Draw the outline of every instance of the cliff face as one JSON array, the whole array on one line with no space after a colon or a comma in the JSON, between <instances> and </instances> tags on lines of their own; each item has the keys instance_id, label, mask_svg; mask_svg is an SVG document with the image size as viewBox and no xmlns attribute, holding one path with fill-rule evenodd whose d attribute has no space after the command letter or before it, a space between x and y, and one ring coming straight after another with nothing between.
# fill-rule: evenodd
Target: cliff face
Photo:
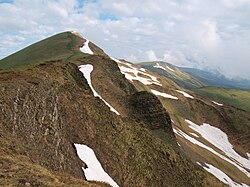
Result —
<instances>
[{"instance_id":1,"label":"cliff face","mask_svg":"<svg viewBox=\"0 0 250 187\"><path fill-rule=\"evenodd\" d=\"M139 92L131 96L130 100L130 104L132 107L131 115L132 115L136 118L140 119L146 123L150 129L154 130L155 129L163 129L167 131L172 131L171 121L169 116L156 96L155 96L151 93L144 91L143 92Z\"/></svg>"},{"instance_id":2,"label":"cliff face","mask_svg":"<svg viewBox=\"0 0 250 187\"><path fill-rule=\"evenodd\" d=\"M78 67L71 65L62 65L55 63L43 66L40 66L24 72L12 73L8 73L1 75L1 113L0 118L2 123L11 133L19 138L32 148L29 154L34 161L42 165L55 171L64 170L78 177L82 176L81 170L78 166L80 163L76 157L72 144L76 135L75 123L72 119L72 115L78 110L85 112L86 109L80 106L82 102L91 105L95 105L95 101L88 100L87 95L92 96L85 79L78 84L73 79L82 76L79 71L73 78L70 73ZM75 120L81 116L81 112L77 115Z\"/></svg>"},{"instance_id":3,"label":"cliff face","mask_svg":"<svg viewBox=\"0 0 250 187\"><path fill-rule=\"evenodd\" d=\"M124 98L125 107L131 98L139 101L139 105L132 105L128 108L137 112L137 114L142 114L140 107L141 104L146 103L143 107L147 112L145 120L139 121L127 111L123 118L110 111L103 101L93 95L87 82L75 64L59 61L55 61L50 63L42 64L33 68L22 71L0 73L0 92L1 96L0 101L0 120L1 128L11 137L16 139L14 149L25 145L26 148L19 152L15 152L9 150L5 144L2 148L3 152L9 155L28 158L28 163L34 163L53 172L63 173L78 178L83 178L83 173L81 169L82 163L78 158L73 143L85 144L94 149L96 154L106 171L113 177L116 182L122 186L188 186L203 186L208 182L202 178L206 176L179 153L178 149L173 148L171 142L164 143L152 134L151 128L161 128L166 129L169 133L171 126L168 115L155 97L148 101L144 100L144 96L132 96L135 91L133 87L129 88L128 83L122 75L118 83L123 85L121 89L126 88L124 92L132 97ZM147 124L156 124L148 129ZM1 136L2 142L8 141ZM116 72L116 68L109 70ZM118 108L122 108L123 104L120 104ZM117 103L115 101L108 100L112 103ZM156 119L152 121L151 117Z\"/></svg>"}]
</instances>

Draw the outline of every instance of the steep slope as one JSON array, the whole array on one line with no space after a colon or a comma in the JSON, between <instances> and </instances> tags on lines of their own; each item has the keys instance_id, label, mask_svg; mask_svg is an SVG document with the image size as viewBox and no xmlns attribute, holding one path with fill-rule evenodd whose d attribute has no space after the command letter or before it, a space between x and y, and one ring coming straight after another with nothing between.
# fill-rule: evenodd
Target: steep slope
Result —
<instances>
[{"instance_id":1,"label":"steep slope","mask_svg":"<svg viewBox=\"0 0 250 187\"><path fill-rule=\"evenodd\" d=\"M78 33L74 31L66 32L58 34L31 45L5 58L0 60L0 70L8 70L22 68L26 68L33 67L40 64L56 60L60 60L67 61L74 57L81 57L87 55L80 51L80 47L83 47L84 43L86 40ZM100 55L107 56L99 47L90 42L89 44L96 55Z\"/></svg>"},{"instance_id":2,"label":"steep slope","mask_svg":"<svg viewBox=\"0 0 250 187\"><path fill-rule=\"evenodd\" d=\"M0 71L0 96L0 123L4 133L11 135L7 142L5 136L0 136L1 147L4 157L9 159L22 158L12 164L16 168L20 165L28 165L26 169L16 179L11 173L13 168L5 168L0 183L7 184L8 180L13 181L13 185L26 183L42 185L75 185L81 184L106 186L102 183L88 183L78 178L90 177L82 172L93 166L86 161L82 162L78 157L76 144L85 145L92 149L104 169L113 180L120 186L225 186L221 182L204 171L198 166L192 163L178 147L176 141L169 116L162 104L153 94L146 92L141 92L122 75L116 63L98 48L74 32L67 32L62 34L73 43L70 49L73 54L64 58L58 56L39 54L28 58L36 60L21 61L14 54L9 58L10 64L4 58L0 63L4 70ZM46 49L52 45L50 40L55 38L51 37L44 46L40 43L40 49ZM25 49L25 51L33 51L36 44ZM27 170L38 167L38 170L32 170L32 179ZM36 172L40 170L45 178L41 178ZM26 56L23 50L16 55ZM69 176L70 180L64 181L64 176ZM3 166L8 164L8 160L3 162ZM60 173L55 177L51 177L55 173ZM64 51L58 47L57 51ZM111 110L113 107L118 113ZM147 113L142 113L143 108ZM144 104L142 109L140 104Z\"/></svg>"},{"instance_id":3,"label":"steep slope","mask_svg":"<svg viewBox=\"0 0 250 187\"><path fill-rule=\"evenodd\" d=\"M249 134L250 126L250 113L218 102L222 102L218 99L217 102L200 97L191 91L187 91L180 87L164 76L146 70L137 65L130 64L123 61L117 61L120 69L127 79L133 83L137 89L150 91L158 96L166 110L169 112L177 139L182 149L188 157L207 171L214 175L223 182L231 186L245 186L250 185L250 177L249 168L250 160L249 156L250 138Z\"/></svg>"},{"instance_id":4,"label":"steep slope","mask_svg":"<svg viewBox=\"0 0 250 187\"><path fill-rule=\"evenodd\" d=\"M107 187L110 185L99 182L90 182L79 179L65 173L63 173L52 171L34 161L29 153L35 153L35 148L24 143L23 141L8 130L0 123L0 170L0 186L67 186L80 187L84 186L89 187Z\"/></svg>"}]
</instances>

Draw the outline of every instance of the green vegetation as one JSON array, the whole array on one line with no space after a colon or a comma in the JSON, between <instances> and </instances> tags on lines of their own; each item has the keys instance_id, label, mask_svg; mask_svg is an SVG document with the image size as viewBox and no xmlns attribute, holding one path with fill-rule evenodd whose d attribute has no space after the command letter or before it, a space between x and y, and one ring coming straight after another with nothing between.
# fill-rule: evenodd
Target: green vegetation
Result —
<instances>
[{"instance_id":1,"label":"green vegetation","mask_svg":"<svg viewBox=\"0 0 250 187\"><path fill-rule=\"evenodd\" d=\"M233 89L229 89L214 87L203 87L205 88L196 89L192 90L197 94L215 101L233 106L237 108L242 109L246 111L250 112L250 91Z\"/></svg>"},{"instance_id":2,"label":"green vegetation","mask_svg":"<svg viewBox=\"0 0 250 187\"><path fill-rule=\"evenodd\" d=\"M84 54L79 51L75 50L75 47L78 41L77 42L77 37L69 32L65 32L53 36L36 43L29 46L5 58L1 60L0 61L0 70L22 69L25 68L33 67L42 63L44 63L48 61L59 60L66 60L70 58L74 55L78 53Z\"/></svg>"},{"instance_id":3,"label":"green vegetation","mask_svg":"<svg viewBox=\"0 0 250 187\"><path fill-rule=\"evenodd\" d=\"M20 154L13 155L17 160L8 159L5 163L4 167L0 166L0 178L1 176L1 168L3 168L3 177L9 177L5 175L14 173L14 177L13 181L8 181L1 186L6 186L6 184L13 184L14 187L27 182L34 186L39 182L40 186L53 186L58 181L58 186L64 186L60 184L65 182L65 186L74 186L75 179L64 181L60 177L59 174L68 173L71 176L82 176L81 163L76 157L75 150L72 146L72 142L83 143L93 148L97 156L108 173L113 177L116 182L122 186L138 187L147 186L213 186L210 184L221 184L213 178L208 176L201 170L191 163L165 135L168 135L161 130L155 133L148 129L143 121L137 121L130 115L126 118L120 118L114 114L110 113L109 108L102 102L98 98L94 97L87 83L83 78L75 65L71 63L54 62L24 70L19 73L20 76L16 78L14 72L0 73L0 77L5 81L0 81L2 89L0 91L3 101L1 105L3 111L0 115L0 152L8 152L8 146L2 143L7 142L6 138L7 136L15 147L11 147L11 152L6 153L6 157L11 156L20 147ZM16 95L15 88L19 88L18 93L18 111L14 113L17 116L25 116L21 120L20 126L13 133L13 128L8 124L14 124L14 118L9 118L12 114L8 108L12 108L13 104L13 99ZM90 56L80 59L83 63L96 62L100 64L96 69L100 67L100 72L106 72L105 67L109 67L110 74L115 75L118 69L113 69L106 59L100 61L98 56ZM127 114L136 113L127 103L128 94L122 97L125 104L120 107L129 106L126 108L132 111ZM22 154L32 161L31 165L16 156ZM28 133L37 135L35 139L31 139L30 136L23 136ZM118 81L126 88L122 82L124 80L122 76L117 76ZM46 129L52 130L50 135L43 135ZM60 148L56 148L57 140L61 141ZM58 111L58 115L53 117L53 111ZM12 167L5 169L5 165L9 166L11 162ZM54 175L53 171L58 171L58 175ZM116 87L111 84L109 84L112 89ZM92 185L89 181L85 186ZM26 98L28 102L21 102ZM161 119L161 115L154 118ZM63 155L64 159L56 155ZM24 105L28 107L23 111ZM101 79L107 83L107 79ZM38 167L40 167L32 173L31 172ZM65 167L59 168L60 164ZM12 78L9 82L8 76ZM40 107L43 102L46 104ZM106 62L106 66L101 65ZM18 166L17 170L13 169ZM43 78L47 75L46 79Z\"/></svg>"},{"instance_id":4,"label":"green vegetation","mask_svg":"<svg viewBox=\"0 0 250 187\"><path fill-rule=\"evenodd\" d=\"M204 172L190 161L177 145L170 124L170 119L161 104L156 98L152 100L148 97L134 98L138 107L132 106L130 97L136 97L136 89L119 72L116 63L105 57L105 53L99 48L90 42L90 46L95 55L84 54L79 51L79 47L84 40L68 32L65 32L51 37L30 46L0 61L0 71L23 69L18 73L9 72L0 74L2 88L0 92L2 96L0 119L0 187L9 184L17 185L48 186L108 186L107 184L80 180L73 177L82 176L82 171L79 166L80 160L76 157L75 150L72 146L72 142L83 143L93 148L107 170L121 186L225 186L218 180ZM181 96L178 101L161 98L163 104L172 117L174 126L188 132L184 119L191 119L200 124L206 119L212 119L220 124L222 114L217 112L216 108L197 99L191 100ZM153 68L153 61L148 67L159 73L164 73L161 79L165 90L174 93L178 87L170 79L178 81L185 86L199 85L194 78L169 64L164 64L174 69L174 72ZM113 95L106 100L121 111L122 118L110 113L109 108L97 98L93 96L92 92L76 65L88 63L93 64L96 70L92 74L95 87L105 99L107 95ZM228 118L225 114L225 124L239 124L236 129L248 128L243 119L237 118L238 110L233 108ZM213 164L222 161L213 157L211 153L191 144L190 148L195 154L210 160L214 160ZM237 174L237 178L243 181L246 180L238 170L236 172L226 165L226 171L231 175ZM151 87L135 82L137 90L150 90ZM141 108L141 117L132 115L137 113ZM24 136L28 131L32 136Z\"/></svg>"},{"instance_id":5,"label":"green vegetation","mask_svg":"<svg viewBox=\"0 0 250 187\"><path fill-rule=\"evenodd\" d=\"M178 68L168 63L164 62L157 62L158 63L162 66L165 67L166 65L171 68L175 70L173 71L172 71L167 68L166 67L166 71L162 69L158 68L155 68L152 66L156 65L156 62L140 62L142 63L139 63L140 66L151 71L156 72L164 76L173 80L178 85L188 89L197 88L201 88L199 87L205 86L205 84L189 74L182 71Z\"/></svg>"}]
</instances>

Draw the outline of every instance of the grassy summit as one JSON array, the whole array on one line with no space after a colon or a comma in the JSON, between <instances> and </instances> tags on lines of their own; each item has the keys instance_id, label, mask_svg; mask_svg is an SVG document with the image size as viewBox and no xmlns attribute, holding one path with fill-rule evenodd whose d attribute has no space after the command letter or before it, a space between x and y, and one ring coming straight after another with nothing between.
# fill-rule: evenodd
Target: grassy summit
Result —
<instances>
[{"instance_id":1,"label":"grassy summit","mask_svg":"<svg viewBox=\"0 0 250 187\"><path fill-rule=\"evenodd\" d=\"M81 44L80 44L79 40L83 41L84 40L79 37L78 37L70 32L65 32L55 35L43 40L29 46L5 58L1 60L0 61L0 70L8 70L20 68L24 68L33 67L40 64L48 61L59 60L66 60L76 53L80 53L79 48ZM78 50L77 49L77 45L78 47L79 45Z\"/></svg>"}]
</instances>

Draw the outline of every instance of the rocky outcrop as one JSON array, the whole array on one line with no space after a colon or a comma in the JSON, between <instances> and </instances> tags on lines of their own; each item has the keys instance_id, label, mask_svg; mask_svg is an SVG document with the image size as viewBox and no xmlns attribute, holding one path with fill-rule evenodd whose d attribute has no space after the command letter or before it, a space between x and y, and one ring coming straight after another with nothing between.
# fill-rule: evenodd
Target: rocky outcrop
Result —
<instances>
[{"instance_id":1,"label":"rocky outcrop","mask_svg":"<svg viewBox=\"0 0 250 187\"><path fill-rule=\"evenodd\" d=\"M170 116L169 115L166 111L157 97L151 93L144 91L140 92L138 92L134 94L130 97L129 103L131 107L131 114L134 118L142 120L149 128L149 129L153 130L162 129L171 135L174 136L172 128Z\"/></svg>"}]
</instances>

